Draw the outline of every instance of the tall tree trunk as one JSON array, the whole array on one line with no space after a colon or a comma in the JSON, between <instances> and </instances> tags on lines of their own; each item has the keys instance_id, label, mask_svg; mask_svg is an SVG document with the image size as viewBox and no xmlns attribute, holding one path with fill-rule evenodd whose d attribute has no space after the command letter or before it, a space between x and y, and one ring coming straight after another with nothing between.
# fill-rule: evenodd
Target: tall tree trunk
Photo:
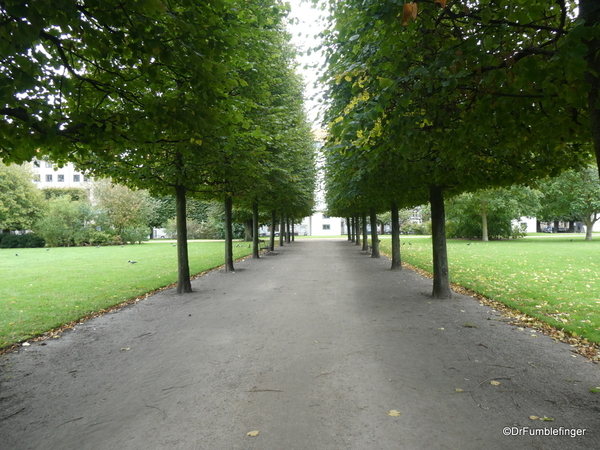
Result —
<instances>
[{"instance_id":1,"label":"tall tree trunk","mask_svg":"<svg viewBox=\"0 0 600 450\"><path fill-rule=\"evenodd\" d=\"M287 217L286 218L286 243L291 243L291 239L290 234L291 231L290 226L290 220L289 216Z\"/></svg>"},{"instance_id":2,"label":"tall tree trunk","mask_svg":"<svg viewBox=\"0 0 600 450\"><path fill-rule=\"evenodd\" d=\"M184 186L179 185L175 187L176 197L176 217L177 239L178 274L178 280L176 290L177 294L188 293L192 292L189 263L187 239L187 227L186 194L186 190Z\"/></svg>"},{"instance_id":3,"label":"tall tree trunk","mask_svg":"<svg viewBox=\"0 0 600 450\"><path fill-rule=\"evenodd\" d=\"M558 233L559 231L559 221L557 220L554 221L554 226L553 233Z\"/></svg>"},{"instance_id":4,"label":"tall tree trunk","mask_svg":"<svg viewBox=\"0 0 600 450\"><path fill-rule=\"evenodd\" d=\"M586 81L590 84L590 89L588 93L588 101L591 131L598 169L600 176L600 40L595 38L583 42L588 46L587 61L589 69L586 74ZM591 27L597 26L600 22L600 8L598 4L598 0L579 0L579 18L584 20L586 26Z\"/></svg>"},{"instance_id":5,"label":"tall tree trunk","mask_svg":"<svg viewBox=\"0 0 600 450\"><path fill-rule=\"evenodd\" d=\"M276 210L272 210L271 213L271 224L270 241L269 248L272 253L274 251L275 243L275 231L277 215L276 214Z\"/></svg>"},{"instance_id":6,"label":"tall tree trunk","mask_svg":"<svg viewBox=\"0 0 600 450\"><path fill-rule=\"evenodd\" d=\"M481 205L482 225L482 241L484 242L489 242L488 227L487 214L486 205L485 201L482 201Z\"/></svg>"},{"instance_id":7,"label":"tall tree trunk","mask_svg":"<svg viewBox=\"0 0 600 450\"><path fill-rule=\"evenodd\" d=\"M285 217L283 212L282 211L281 215L279 227L279 246L282 247L284 246L285 234L285 229L284 231L285 225Z\"/></svg>"},{"instance_id":8,"label":"tall tree trunk","mask_svg":"<svg viewBox=\"0 0 600 450\"><path fill-rule=\"evenodd\" d=\"M253 236L252 232L253 228L253 224L252 220L246 220L243 222L244 226L244 241L248 242L252 242L253 240Z\"/></svg>"},{"instance_id":9,"label":"tall tree trunk","mask_svg":"<svg viewBox=\"0 0 600 450\"><path fill-rule=\"evenodd\" d=\"M367 250L368 252L368 241L367 220L367 216L366 212L362 212L362 227L363 243L362 250L366 252Z\"/></svg>"},{"instance_id":10,"label":"tall tree trunk","mask_svg":"<svg viewBox=\"0 0 600 450\"><path fill-rule=\"evenodd\" d=\"M430 196L432 231L433 263L433 286L432 297L438 299L450 299L452 295L449 278L449 269L446 244L445 221L445 213L443 193L443 188L432 185L430 187Z\"/></svg>"},{"instance_id":11,"label":"tall tree trunk","mask_svg":"<svg viewBox=\"0 0 600 450\"><path fill-rule=\"evenodd\" d=\"M347 217L346 220L348 241L351 242L351 221L350 217Z\"/></svg>"},{"instance_id":12,"label":"tall tree trunk","mask_svg":"<svg viewBox=\"0 0 600 450\"><path fill-rule=\"evenodd\" d=\"M252 238L253 246L253 254L252 259L259 259L259 234L258 230L259 226L259 206L257 200L252 203L253 220L252 221L252 232L253 240Z\"/></svg>"},{"instance_id":13,"label":"tall tree trunk","mask_svg":"<svg viewBox=\"0 0 600 450\"><path fill-rule=\"evenodd\" d=\"M398 270L402 269L401 261L400 242L400 234L399 213L397 204L394 202L392 202L391 207L391 217L392 225L391 223L392 255L391 270Z\"/></svg>"},{"instance_id":14,"label":"tall tree trunk","mask_svg":"<svg viewBox=\"0 0 600 450\"><path fill-rule=\"evenodd\" d=\"M379 241L377 231L377 225L376 208L370 208L370 213L371 235L371 251L372 249L371 256L373 258L380 258L379 245Z\"/></svg>"},{"instance_id":15,"label":"tall tree trunk","mask_svg":"<svg viewBox=\"0 0 600 450\"><path fill-rule=\"evenodd\" d=\"M351 218L351 230L352 228L351 234L351 238L350 240L353 244L356 240L356 218L357 217L353 216Z\"/></svg>"},{"instance_id":16,"label":"tall tree trunk","mask_svg":"<svg viewBox=\"0 0 600 450\"><path fill-rule=\"evenodd\" d=\"M233 263L233 252L232 235L233 237L232 228L232 215L233 199L230 194L225 194L224 204L225 208L225 270L233 272L235 269Z\"/></svg>"},{"instance_id":17,"label":"tall tree trunk","mask_svg":"<svg viewBox=\"0 0 600 450\"><path fill-rule=\"evenodd\" d=\"M355 245L359 246L361 243L360 223L360 219L358 215L356 217L355 215L356 231L356 241Z\"/></svg>"},{"instance_id":18,"label":"tall tree trunk","mask_svg":"<svg viewBox=\"0 0 600 450\"><path fill-rule=\"evenodd\" d=\"M291 238L292 242L295 242L295 221L293 217L291 219Z\"/></svg>"}]
</instances>

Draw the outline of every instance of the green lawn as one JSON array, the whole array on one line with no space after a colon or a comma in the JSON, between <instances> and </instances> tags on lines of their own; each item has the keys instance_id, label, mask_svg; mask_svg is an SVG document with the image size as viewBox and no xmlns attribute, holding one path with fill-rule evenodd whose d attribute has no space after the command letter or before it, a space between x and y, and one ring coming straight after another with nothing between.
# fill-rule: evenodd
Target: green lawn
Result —
<instances>
[{"instance_id":1,"label":"green lawn","mask_svg":"<svg viewBox=\"0 0 600 450\"><path fill-rule=\"evenodd\" d=\"M451 281L552 325L593 342L600 343L600 246L600 239L597 235L594 241L585 241L583 235L538 235L516 240L487 242L459 240L447 240ZM403 261L429 272L432 270L432 258L430 237L402 236L401 255ZM381 238L381 250L391 255L391 242L388 235Z\"/></svg>"},{"instance_id":2,"label":"green lawn","mask_svg":"<svg viewBox=\"0 0 600 450\"><path fill-rule=\"evenodd\" d=\"M0 304L2 311L0 318L0 349L91 314L176 282L177 278L177 250L172 241L154 241L138 245L95 247L16 249L0 249ZM197 274L223 264L224 260L224 245L223 241L201 242L189 242L190 273ZM245 242L242 247L234 247L234 254L237 258L251 254L251 250ZM128 260L138 261L131 265Z\"/></svg>"}]
</instances>

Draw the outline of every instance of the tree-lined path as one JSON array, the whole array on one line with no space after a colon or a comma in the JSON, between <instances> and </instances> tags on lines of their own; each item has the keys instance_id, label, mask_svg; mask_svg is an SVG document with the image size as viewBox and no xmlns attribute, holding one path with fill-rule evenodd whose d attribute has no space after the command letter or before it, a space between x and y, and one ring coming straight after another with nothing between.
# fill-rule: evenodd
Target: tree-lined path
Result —
<instances>
[{"instance_id":1,"label":"tree-lined path","mask_svg":"<svg viewBox=\"0 0 600 450\"><path fill-rule=\"evenodd\" d=\"M345 240L299 240L257 260L238 262L235 274L219 270L193 281L194 294L177 295L173 289L155 295L131 307L84 323L59 339L38 343L1 357L0 434L3 449L247 449L545 449L598 448L600 398L589 390L600 385L600 367L571 352L570 347L529 330L508 325L499 314L461 294L450 300L432 300L431 282L408 270L389 272L389 261L373 259ZM545 428L564 435L565 430L586 429L583 436L503 436L504 427ZM530 416L554 419L550 421L531 420ZM251 431L260 431L254 438L246 435Z\"/></svg>"}]
</instances>

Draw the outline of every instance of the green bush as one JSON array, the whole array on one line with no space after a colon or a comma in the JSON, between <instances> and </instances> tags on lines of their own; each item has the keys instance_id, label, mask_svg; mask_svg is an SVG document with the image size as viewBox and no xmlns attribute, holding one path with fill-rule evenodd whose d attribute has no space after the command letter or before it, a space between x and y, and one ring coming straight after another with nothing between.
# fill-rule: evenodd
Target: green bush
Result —
<instances>
[{"instance_id":1,"label":"green bush","mask_svg":"<svg viewBox=\"0 0 600 450\"><path fill-rule=\"evenodd\" d=\"M45 246L45 240L39 236L38 236L33 233L29 233L25 234L18 235L14 234L5 234L1 235L0 248L37 248Z\"/></svg>"},{"instance_id":2,"label":"green bush","mask_svg":"<svg viewBox=\"0 0 600 450\"><path fill-rule=\"evenodd\" d=\"M123 230L121 236L124 242L133 244L136 243L141 243L149 240L149 227L128 227Z\"/></svg>"}]
</instances>

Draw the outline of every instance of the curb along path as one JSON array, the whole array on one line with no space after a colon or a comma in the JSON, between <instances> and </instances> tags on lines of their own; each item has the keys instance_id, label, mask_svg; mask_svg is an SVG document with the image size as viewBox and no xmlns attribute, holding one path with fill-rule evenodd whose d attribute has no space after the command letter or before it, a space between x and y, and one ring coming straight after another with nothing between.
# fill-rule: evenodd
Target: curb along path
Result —
<instances>
[{"instance_id":1,"label":"curb along path","mask_svg":"<svg viewBox=\"0 0 600 450\"><path fill-rule=\"evenodd\" d=\"M498 313L461 294L448 302L430 299L431 281L409 271L391 272L388 258L373 259L345 240L305 240L284 246L258 260L238 261L235 274L218 270L193 281L193 294L178 296L171 288L135 305L82 324L59 339L36 344L0 358L0 441L3 449L262 449L574 449L597 448L600 441L600 395L589 391L600 384L600 367L571 352L568 345L554 342L551 338L506 324ZM531 420L530 416L550 419L554 421Z\"/></svg>"}]
</instances>

